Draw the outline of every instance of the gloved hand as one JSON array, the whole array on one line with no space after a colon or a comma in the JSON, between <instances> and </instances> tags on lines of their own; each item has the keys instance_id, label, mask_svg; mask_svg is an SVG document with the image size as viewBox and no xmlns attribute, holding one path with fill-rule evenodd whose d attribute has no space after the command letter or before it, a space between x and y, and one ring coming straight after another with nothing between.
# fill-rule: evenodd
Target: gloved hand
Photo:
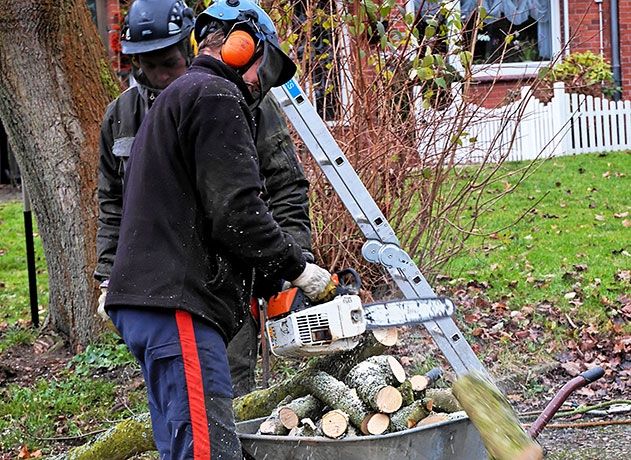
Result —
<instances>
[{"instance_id":1,"label":"gloved hand","mask_svg":"<svg viewBox=\"0 0 631 460\"><path fill-rule=\"evenodd\" d=\"M315 264L307 263L305 268L299 277L292 281L291 284L301 289L309 299L316 302L326 300L333 297L336 288L335 284L331 278L331 273Z\"/></svg>"},{"instance_id":2,"label":"gloved hand","mask_svg":"<svg viewBox=\"0 0 631 460\"><path fill-rule=\"evenodd\" d=\"M98 307L97 312L101 319L105 321L110 321L109 317L105 310L105 303L107 292L108 283L109 279L100 284L101 293L98 299Z\"/></svg>"},{"instance_id":3,"label":"gloved hand","mask_svg":"<svg viewBox=\"0 0 631 460\"><path fill-rule=\"evenodd\" d=\"M115 326L107 313L105 309L105 303L106 299L109 280L105 280L100 286L101 293L98 300L98 307L97 312L100 318L105 322L105 326L110 330L120 336L120 333Z\"/></svg>"}]
</instances>

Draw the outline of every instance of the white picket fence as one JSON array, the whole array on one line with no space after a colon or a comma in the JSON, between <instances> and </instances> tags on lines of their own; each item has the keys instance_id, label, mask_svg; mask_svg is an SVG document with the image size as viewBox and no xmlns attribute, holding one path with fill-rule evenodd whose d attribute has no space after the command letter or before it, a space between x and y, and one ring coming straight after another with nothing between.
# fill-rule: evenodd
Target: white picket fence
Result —
<instances>
[{"instance_id":1,"label":"white picket fence","mask_svg":"<svg viewBox=\"0 0 631 460\"><path fill-rule=\"evenodd\" d=\"M604 98L566 93L562 83L555 83L553 99L546 105L532 96L530 87L522 87L521 99L505 106L491 109L468 105L464 126L464 133L456 150L456 159L460 162L478 162L482 160L493 161L501 158L509 161L526 160L551 156L631 149L631 101L611 101ZM444 149L452 134L453 123L443 123L438 129L445 133L436 132L429 138L421 142L420 152ZM446 121L451 116L456 117L458 99L451 107L438 116ZM427 121L427 111L423 116Z\"/></svg>"}]
</instances>

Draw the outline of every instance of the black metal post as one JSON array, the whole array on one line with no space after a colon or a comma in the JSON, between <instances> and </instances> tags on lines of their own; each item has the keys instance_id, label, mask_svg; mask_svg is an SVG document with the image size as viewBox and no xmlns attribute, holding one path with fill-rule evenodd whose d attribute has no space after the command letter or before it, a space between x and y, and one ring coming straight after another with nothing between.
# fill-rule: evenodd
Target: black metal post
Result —
<instances>
[{"instance_id":1,"label":"black metal post","mask_svg":"<svg viewBox=\"0 0 631 460\"><path fill-rule=\"evenodd\" d=\"M23 201L23 209L25 237L29 290L31 320L34 327L39 328L38 298L35 259L32 218L30 199L23 179L22 183Z\"/></svg>"}]
</instances>

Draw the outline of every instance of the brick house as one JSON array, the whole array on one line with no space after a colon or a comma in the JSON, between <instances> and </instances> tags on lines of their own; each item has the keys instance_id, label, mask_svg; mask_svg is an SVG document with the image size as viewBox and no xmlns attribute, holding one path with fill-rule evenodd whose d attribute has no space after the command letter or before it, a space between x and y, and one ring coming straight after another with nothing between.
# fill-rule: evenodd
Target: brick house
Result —
<instances>
[{"instance_id":1,"label":"brick house","mask_svg":"<svg viewBox=\"0 0 631 460\"><path fill-rule=\"evenodd\" d=\"M478 95L484 95L484 100L479 101L482 106L492 107L502 103L509 93L537 74L538 69L549 64L557 56L573 52L590 50L603 55L613 66L624 99L631 99L631 33L631 0L459 0L462 16L466 17L481 2L493 19L487 20L484 33L481 38L487 40L486 44L478 38L476 60L483 63L476 65L475 77ZM130 70L118 52L121 11L119 0L87 0L103 40L107 44L111 61L115 69L123 75ZM498 63L492 54L494 40L500 40L509 31L520 30L523 48L520 53L513 54L508 62ZM435 11L437 7L434 0L399 0L407 10L420 14ZM495 84L493 92L488 92L489 80Z\"/></svg>"},{"instance_id":2,"label":"brick house","mask_svg":"<svg viewBox=\"0 0 631 460\"><path fill-rule=\"evenodd\" d=\"M621 87L623 99L631 99L631 34L627 33L631 25L631 0L481 0L482 4L493 18L485 21L485 26L476 43L474 78L477 83L473 90L479 104L486 107L498 106L508 99L508 95L537 75L539 69L572 52L590 51L603 55L608 62L612 64L617 86ZM512 53L508 62L497 62L492 53L502 48L503 36L516 30L520 32L514 43L520 40L523 46L521 52ZM463 19L479 4L479 0L459 0ZM431 10L431 4L426 0L414 0L416 8ZM493 91L488 91L491 81L494 86ZM491 45L485 47L484 39Z\"/></svg>"}]
</instances>

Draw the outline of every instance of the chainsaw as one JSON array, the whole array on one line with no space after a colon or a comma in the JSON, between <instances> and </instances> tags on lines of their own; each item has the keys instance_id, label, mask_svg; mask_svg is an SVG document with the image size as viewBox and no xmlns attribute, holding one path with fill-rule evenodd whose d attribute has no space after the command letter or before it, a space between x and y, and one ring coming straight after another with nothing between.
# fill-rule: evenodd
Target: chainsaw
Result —
<instances>
[{"instance_id":1,"label":"chainsaw","mask_svg":"<svg viewBox=\"0 0 631 460\"><path fill-rule=\"evenodd\" d=\"M354 269L345 269L332 275L333 297L321 303L313 303L297 286L282 291L268 300L266 329L271 349L276 356L299 357L328 354L352 349L359 344L362 335L366 330L370 330L416 324L450 316L455 312L454 302L444 297L434 297L385 301L363 305L358 294L361 287L361 279Z\"/></svg>"}]
</instances>

